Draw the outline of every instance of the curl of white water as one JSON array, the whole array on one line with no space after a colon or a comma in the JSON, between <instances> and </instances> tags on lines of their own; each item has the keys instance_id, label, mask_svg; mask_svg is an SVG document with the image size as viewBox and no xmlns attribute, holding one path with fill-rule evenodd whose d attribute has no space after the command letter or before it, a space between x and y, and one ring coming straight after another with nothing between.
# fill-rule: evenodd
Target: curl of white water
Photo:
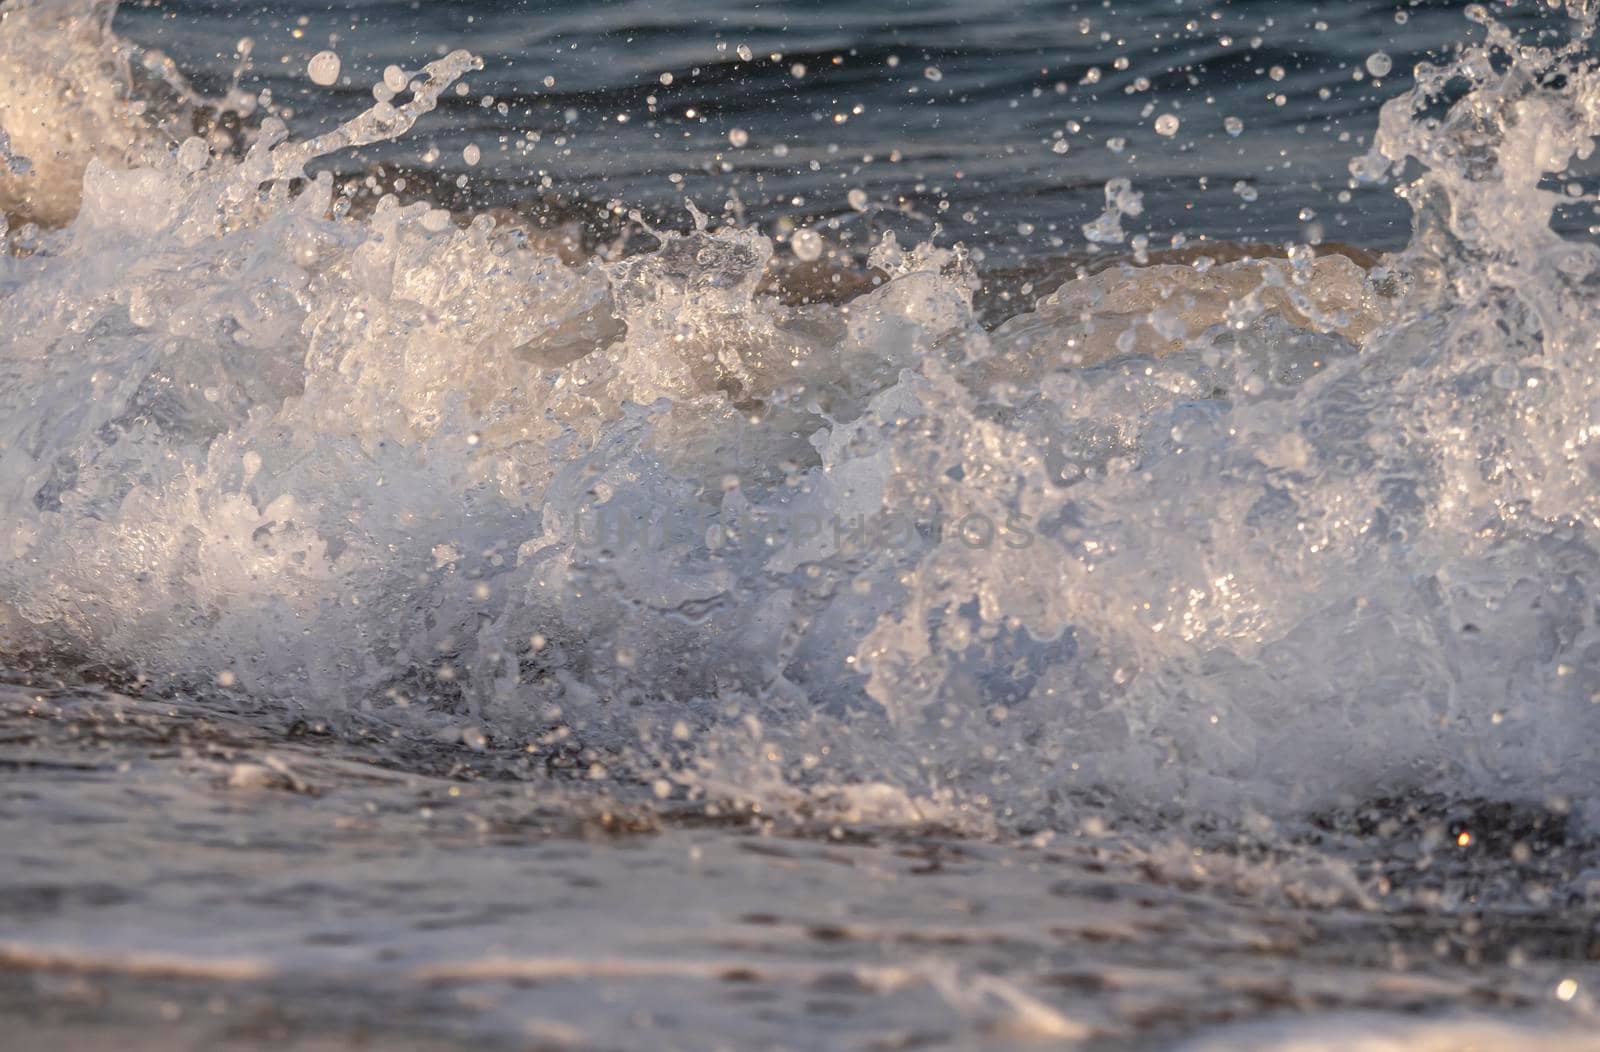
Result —
<instances>
[{"instance_id":1,"label":"curl of white water","mask_svg":"<svg viewBox=\"0 0 1600 1052\"><path fill-rule=\"evenodd\" d=\"M92 157L103 157L122 165L146 162L153 156L148 147L155 137L139 115L140 106L130 97L125 55L107 44L115 0L86 3L67 0L11 0L0 8L0 132L4 134L5 163L0 165L0 214L49 225L61 223L77 212L82 173Z\"/></svg>"},{"instance_id":2,"label":"curl of white water","mask_svg":"<svg viewBox=\"0 0 1600 1052\"><path fill-rule=\"evenodd\" d=\"M970 813L1010 822L1053 821L1075 792L1108 789L1140 804L1290 810L1346 795L1417 789L1523 797L1591 790L1600 722L1596 587L1594 248L1557 237L1540 178L1589 150L1600 114L1600 78L1574 54L1525 49L1490 23L1489 41L1388 107L1367 176L1419 161L1417 241L1388 268L1370 274L1339 256L1112 271L1078 281L991 333L976 323L960 252L880 246L880 287L845 305L786 309L756 292L775 250L758 232L699 228L621 262L570 267L483 216L461 230L430 206L385 198L367 219L345 218L327 177L300 181L315 157L406 132L476 60L458 51L410 78L411 101L384 104L304 144L270 121L240 162L188 142L154 156L87 160L76 219L28 254L0 258L0 640L174 687L215 687L332 713L354 708L404 723L483 726L496 739L577 743L703 794L760 796L882 818ZM91 127L95 106L67 101L16 146L39 166L54 127ZM29 5L4 54L75 46L33 27L45 6ZM1418 119L1449 79L1471 84L1436 125Z\"/></svg>"}]
</instances>

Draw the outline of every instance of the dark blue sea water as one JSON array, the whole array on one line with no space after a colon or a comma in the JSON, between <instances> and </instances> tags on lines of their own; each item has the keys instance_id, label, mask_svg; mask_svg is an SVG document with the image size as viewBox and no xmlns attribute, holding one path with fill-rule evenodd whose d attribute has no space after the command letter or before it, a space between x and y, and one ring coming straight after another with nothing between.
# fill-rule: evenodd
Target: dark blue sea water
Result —
<instances>
[{"instance_id":1,"label":"dark blue sea water","mask_svg":"<svg viewBox=\"0 0 1600 1052\"><path fill-rule=\"evenodd\" d=\"M1080 253L1086 246L1080 227L1102 212L1107 181L1126 177L1144 197L1145 214L1127 227L1161 249L1177 238L1285 242L1329 239L1380 249L1399 246L1409 233L1408 212L1387 188L1354 188L1347 165L1370 142L1380 103L1407 87L1414 63L1446 57L1471 30L1461 2L1248 2L1024 0L867 0L863 2L558 2L367 0L346 4L169 0L147 6L124 5L117 24L129 38L165 49L206 88L223 89L237 66L236 44L247 36L254 48L241 84L269 95L297 131L315 131L367 104L387 65L414 68L449 46L481 52L486 68L413 138L347 164L380 158L469 181L453 200L476 205L536 202L545 215L598 222L613 201L685 226L684 199L711 213L737 207L769 231L822 217L845 245L890 226L925 234L934 226L992 260ZM1512 26L1561 32L1562 20L1536 4L1498 10ZM343 60L338 91L312 84L305 63L326 48ZM468 146L478 147L478 165L462 159Z\"/></svg>"}]
</instances>

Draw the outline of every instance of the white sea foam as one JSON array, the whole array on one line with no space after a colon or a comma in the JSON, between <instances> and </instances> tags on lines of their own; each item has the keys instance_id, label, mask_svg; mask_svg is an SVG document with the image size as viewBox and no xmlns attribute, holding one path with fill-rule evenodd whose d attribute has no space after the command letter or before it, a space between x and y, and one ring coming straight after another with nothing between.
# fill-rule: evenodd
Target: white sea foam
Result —
<instances>
[{"instance_id":1,"label":"white sea foam","mask_svg":"<svg viewBox=\"0 0 1600 1052\"><path fill-rule=\"evenodd\" d=\"M1501 29L1387 107L1365 178L1409 162L1419 231L1410 249L1372 274L1339 257L1109 271L1074 283L992 332L975 320L969 264L958 250L879 246L879 287L848 304L787 308L757 293L775 246L754 230L696 228L626 260L570 266L484 216L460 229L434 207L384 198L368 218L349 217L327 176L300 179L320 156L405 133L476 60L458 51L405 78L407 92L306 143L267 119L243 159L141 133L102 6L34 2L7 6L0 63L33 71L0 87L0 123L33 172L0 171L0 205L23 219L64 224L0 265L0 640L144 677L154 688L234 691L331 714L355 709L408 725L485 728L493 739L575 740L692 793L797 801L916 818L1051 822L1074 790L1109 789L1137 803L1285 810L1416 786L1513 798L1593 791L1600 726L1595 546L1595 248L1551 232L1558 195L1539 188L1600 132L1600 78L1569 55L1524 48ZM1472 89L1436 128L1419 117L1452 76ZM1118 241L1136 191L1118 187L1098 235ZM51 75L91 87L63 98Z\"/></svg>"}]
</instances>

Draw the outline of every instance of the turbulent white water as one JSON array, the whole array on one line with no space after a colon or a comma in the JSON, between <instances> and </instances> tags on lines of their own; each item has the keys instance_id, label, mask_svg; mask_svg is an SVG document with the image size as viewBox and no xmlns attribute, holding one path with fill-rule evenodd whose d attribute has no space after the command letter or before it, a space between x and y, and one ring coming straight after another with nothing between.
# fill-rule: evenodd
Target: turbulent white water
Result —
<instances>
[{"instance_id":1,"label":"turbulent white water","mask_svg":"<svg viewBox=\"0 0 1600 1052\"><path fill-rule=\"evenodd\" d=\"M0 191L11 228L0 283L0 642L166 690L200 690L438 730L465 743L568 743L667 794L1006 825L1054 822L1075 793L1109 791L1137 806L1286 811L1414 788L1519 799L1592 794L1600 740L1596 451L1600 251L1551 231L1553 210L1593 199L1559 185L1600 131L1600 73L1581 52L1524 46L1487 18L1488 38L1387 106L1362 178L1396 175L1418 218L1412 246L1370 273L1341 256L1116 270L1069 283L1035 310L987 331L973 315L970 267L958 249L879 247L873 290L846 303L790 307L757 292L776 250L765 236L732 227L663 234L656 251L572 267L520 230L389 197L359 218L313 162L340 149L405 133L476 60L458 51L406 76L408 89L320 139L299 143L268 118L243 154L162 132L134 99L103 7L12 0L0 36L0 120L9 138Z\"/></svg>"}]
</instances>

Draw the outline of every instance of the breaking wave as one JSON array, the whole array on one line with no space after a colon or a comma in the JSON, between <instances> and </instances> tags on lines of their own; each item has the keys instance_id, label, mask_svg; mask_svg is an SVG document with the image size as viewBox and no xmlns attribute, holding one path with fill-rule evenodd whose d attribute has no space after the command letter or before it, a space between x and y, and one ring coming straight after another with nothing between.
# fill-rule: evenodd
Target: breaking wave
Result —
<instances>
[{"instance_id":1,"label":"breaking wave","mask_svg":"<svg viewBox=\"0 0 1600 1052\"><path fill-rule=\"evenodd\" d=\"M1412 244L1373 268L1300 246L1285 259L1122 266L1078 279L994 329L974 313L974 267L959 248L880 243L855 299L788 306L765 292L779 249L759 232L705 220L625 259L569 261L534 230L391 195L361 211L317 163L341 150L405 134L477 60L459 51L400 77L373 107L322 137L299 142L273 117L195 136L193 113L242 102L198 99L156 55L131 56L109 29L110 5L12 0L0 25L0 203L10 223L0 282L0 642L154 690L198 690L439 734L470 747L569 748L664 795L1028 825L1053 821L1085 793L1147 805L1290 812L1352 795L1420 787L1505 798L1591 793L1600 769L1600 633L1597 629L1600 251L1552 230L1552 216L1596 200L1571 174L1600 134L1600 83L1582 10L1570 46L1525 44L1476 8L1482 38L1385 106L1372 152L1352 162L1353 179L1394 181L1416 214ZM1089 236L1119 242L1138 188L1118 185ZM829 250L809 231L792 240L797 255Z\"/></svg>"}]
</instances>

